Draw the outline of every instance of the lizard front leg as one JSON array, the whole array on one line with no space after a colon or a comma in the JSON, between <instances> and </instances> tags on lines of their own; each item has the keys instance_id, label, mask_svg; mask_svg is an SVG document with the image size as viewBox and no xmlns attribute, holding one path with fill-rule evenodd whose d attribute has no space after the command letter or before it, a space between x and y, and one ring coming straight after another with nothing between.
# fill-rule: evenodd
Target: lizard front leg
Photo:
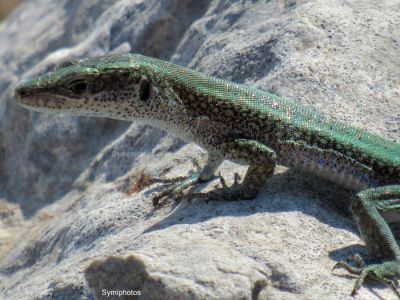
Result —
<instances>
[{"instance_id":1,"label":"lizard front leg","mask_svg":"<svg viewBox=\"0 0 400 300\"><path fill-rule=\"evenodd\" d=\"M170 180L160 180L157 182L176 183L170 187L153 197L153 205L157 206L160 200L169 196L174 196L181 197L184 190L199 183L203 183L212 179L216 170L224 159L231 160L235 162L250 165L242 184L238 183L238 177L235 173L235 184L231 187L227 187L222 177L220 177L223 188L219 188L209 193L190 193L189 196L196 196L209 200L218 199L225 200L248 199L254 198L258 192L268 179L273 173L277 160L276 153L265 145L255 140L234 138L235 132L231 132L228 126L224 123L213 121L204 116L195 116L190 122L190 130L193 136L198 137L198 144L203 145L208 151L208 160L206 166L199 172L193 173L187 177L183 177Z\"/></svg>"},{"instance_id":2,"label":"lizard front leg","mask_svg":"<svg viewBox=\"0 0 400 300\"><path fill-rule=\"evenodd\" d=\"M273 173L277 160L275 152L263 144L253 140L241 139L234 139L234 140L213 145L213 150L209 151L208 161L205 167L199 172L184 178L179 182L170 187L153 197L153 205L157 206L160 200L165 197L173 195L180 195L187 188L196 184L208 181L213 178L216 169L224 159L228 159L232 161L249 165L246 175L241 185L235 179L235 183L232 187L227 187L222 179L223 186L207 193L191 193L190 196L203 198L208 201L217 199L222 200L229 200L250 199L254 198L262 187Z\"/></svg>"},{"instance_id":3,"label":"lizard front leg","mask_svg":"<svg viewBox=\"0 0 400 300\"><path fill-rule=\"evenodd\" d=\"M216 145L219 152L223 153L224 158L239 163L248 164L249 167L242 183L240 185L235 175L235 182L232 187L227 187L222 179L223 187L214 190L207 193L193 193L193 196L199 196L208 200L230 200L251 199L255 197L266 182L273 174L277 159L276 153L271 149L258 141L245 139L236 139Z\"/></svg>"}]
</instances>

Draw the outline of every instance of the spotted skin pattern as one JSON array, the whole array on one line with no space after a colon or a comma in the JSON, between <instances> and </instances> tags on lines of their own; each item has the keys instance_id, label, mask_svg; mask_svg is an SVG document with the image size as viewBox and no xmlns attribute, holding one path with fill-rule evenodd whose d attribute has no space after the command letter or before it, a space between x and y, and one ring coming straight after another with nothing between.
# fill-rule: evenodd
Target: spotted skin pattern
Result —
<instances>
[{"instance_id":1,"label":"spotted skin pattern","mask_svg":"<svg viewBox=\"0 0 400 300\"><path fill-rule=\"evenodd\" d=\"M171 185L152 199L155 206L164 198L173 196L180 197L186 189L199 183L211 180L221 162L227 159L250 166L241 184L236 175L234 185L228 188L221 177L222 188L218 188L205 195L192 192L192 196L202 195L208 199L250 199L255 197L273 173L276 163L316 174L356 192L349 202L371 260L378 263L365 266L362 257L356 254L351 259L356 267L342 261L337 263L334 268L342 268L359 276L353 290L353 295L360 288L366 278L388 285L400 297L391 279L400 276L400 250L388 222L399 222L396 218L392 220L385 219L383 215L389 212L400 217L400 145L360 129L355 128L323 115L311 108L302 106L294 101L276 96L267 92L213 77L164 61L136 54L125 54L73 60L63 63L52 73L40 76L17 86L15 93L17 102L25 108L41 112L58 113L69 113L77 115L101 117L133 121L158 127L171 133L186 141L196 143L208 151L208 162L201 171L176 180L163 180Z\"/></svg>"}]
</instances>

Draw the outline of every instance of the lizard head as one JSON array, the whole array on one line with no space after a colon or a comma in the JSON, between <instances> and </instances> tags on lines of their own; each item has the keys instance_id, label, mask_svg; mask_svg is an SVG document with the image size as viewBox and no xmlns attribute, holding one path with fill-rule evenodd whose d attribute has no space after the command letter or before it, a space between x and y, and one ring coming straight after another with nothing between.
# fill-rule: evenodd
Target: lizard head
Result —
<instances>
[{"instance_id":1,"label":"lizard head","mask_svg":"<svg viewBox=\"0 0 400 300\"><path fill-rule=\"evenodd\" d=\"M65 62L58 66L55 71L50 73L19 84L15 90L16 101L25 108L41 112L58 113L67 113L76 115L106 117L125 120L156 119L164 117L171 113L171 108L174 104L174 100L170 97L166 97L162 87L158 86L151 74L151 69L145 63L143 56L127 54L128 55L111 55L100 57L83 59Z\"/></svg>"}]
</instances>

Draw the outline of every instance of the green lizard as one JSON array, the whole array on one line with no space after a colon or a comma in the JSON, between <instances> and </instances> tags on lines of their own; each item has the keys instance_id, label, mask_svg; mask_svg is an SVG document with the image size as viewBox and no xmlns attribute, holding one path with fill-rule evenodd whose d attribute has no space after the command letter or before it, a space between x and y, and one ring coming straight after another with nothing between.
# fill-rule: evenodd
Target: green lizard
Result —
<instances>
[{"instance_id":1,"label":"green lizard","mask_svg":"<svg viewBox=\"0 0 400 300\"><path fill-rule=\"evenodd\" d=\"M217 168L224 159L250 165L241 184L236 175L234 184L229 189L221 178L222 186L206 194L209 199L253 199L272 174L277 163L316 174L354 191L354 196L349 203L370 256L379 263L365 266L361 256L355 254L351 259L357 266L352 266L342 261L337 263L334 268L343 268L351 273L359 275L352 293L356 292L367 278L387 285L400 297L392 280L400 275L400 249L383 213L400 209L400 145L364 131L348 126L294 102L263 91L216 78L164 61L135 54L126 54L73 60L61 64L55 71L19 85L15 91L17 102L26 108L41 112L62 113L136 121L161 128L187 141L195 142L208 151L209 157L206 165L201 171L176 181L153 199L155 205L162 199L169 196L179 196L189 187L212 179Z\"/></svg>"}]
</instances>

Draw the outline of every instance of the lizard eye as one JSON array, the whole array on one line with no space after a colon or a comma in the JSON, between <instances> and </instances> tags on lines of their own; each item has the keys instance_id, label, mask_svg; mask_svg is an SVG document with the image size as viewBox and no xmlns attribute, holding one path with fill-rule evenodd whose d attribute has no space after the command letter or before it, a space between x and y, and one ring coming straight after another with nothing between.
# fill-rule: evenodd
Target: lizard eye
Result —
<instances>
[{"instance_id":1,"label":"lizard eye","mask_svg":"<svg viewBox=\"0 0 400 300\"><path fill-rule=\"evenodd\" d=\"M77 95L80 95L86 92L88 88L88 85L86 81L82 79L78 79L73 81L69 84L68 88L71 92Z\"/></svg>"},{"instance_id":2,"label":"lizard eye","mask_svg":"<svg viewBox=\"0 0 400 300\"><path fill-rule=\"evenodd\" d=\"M145 101L146 101L149 99L151 92L151 85L148 79L146 78L142 78L139 83L139 94L140 100Z\"/></svg>"}]
</instances>

